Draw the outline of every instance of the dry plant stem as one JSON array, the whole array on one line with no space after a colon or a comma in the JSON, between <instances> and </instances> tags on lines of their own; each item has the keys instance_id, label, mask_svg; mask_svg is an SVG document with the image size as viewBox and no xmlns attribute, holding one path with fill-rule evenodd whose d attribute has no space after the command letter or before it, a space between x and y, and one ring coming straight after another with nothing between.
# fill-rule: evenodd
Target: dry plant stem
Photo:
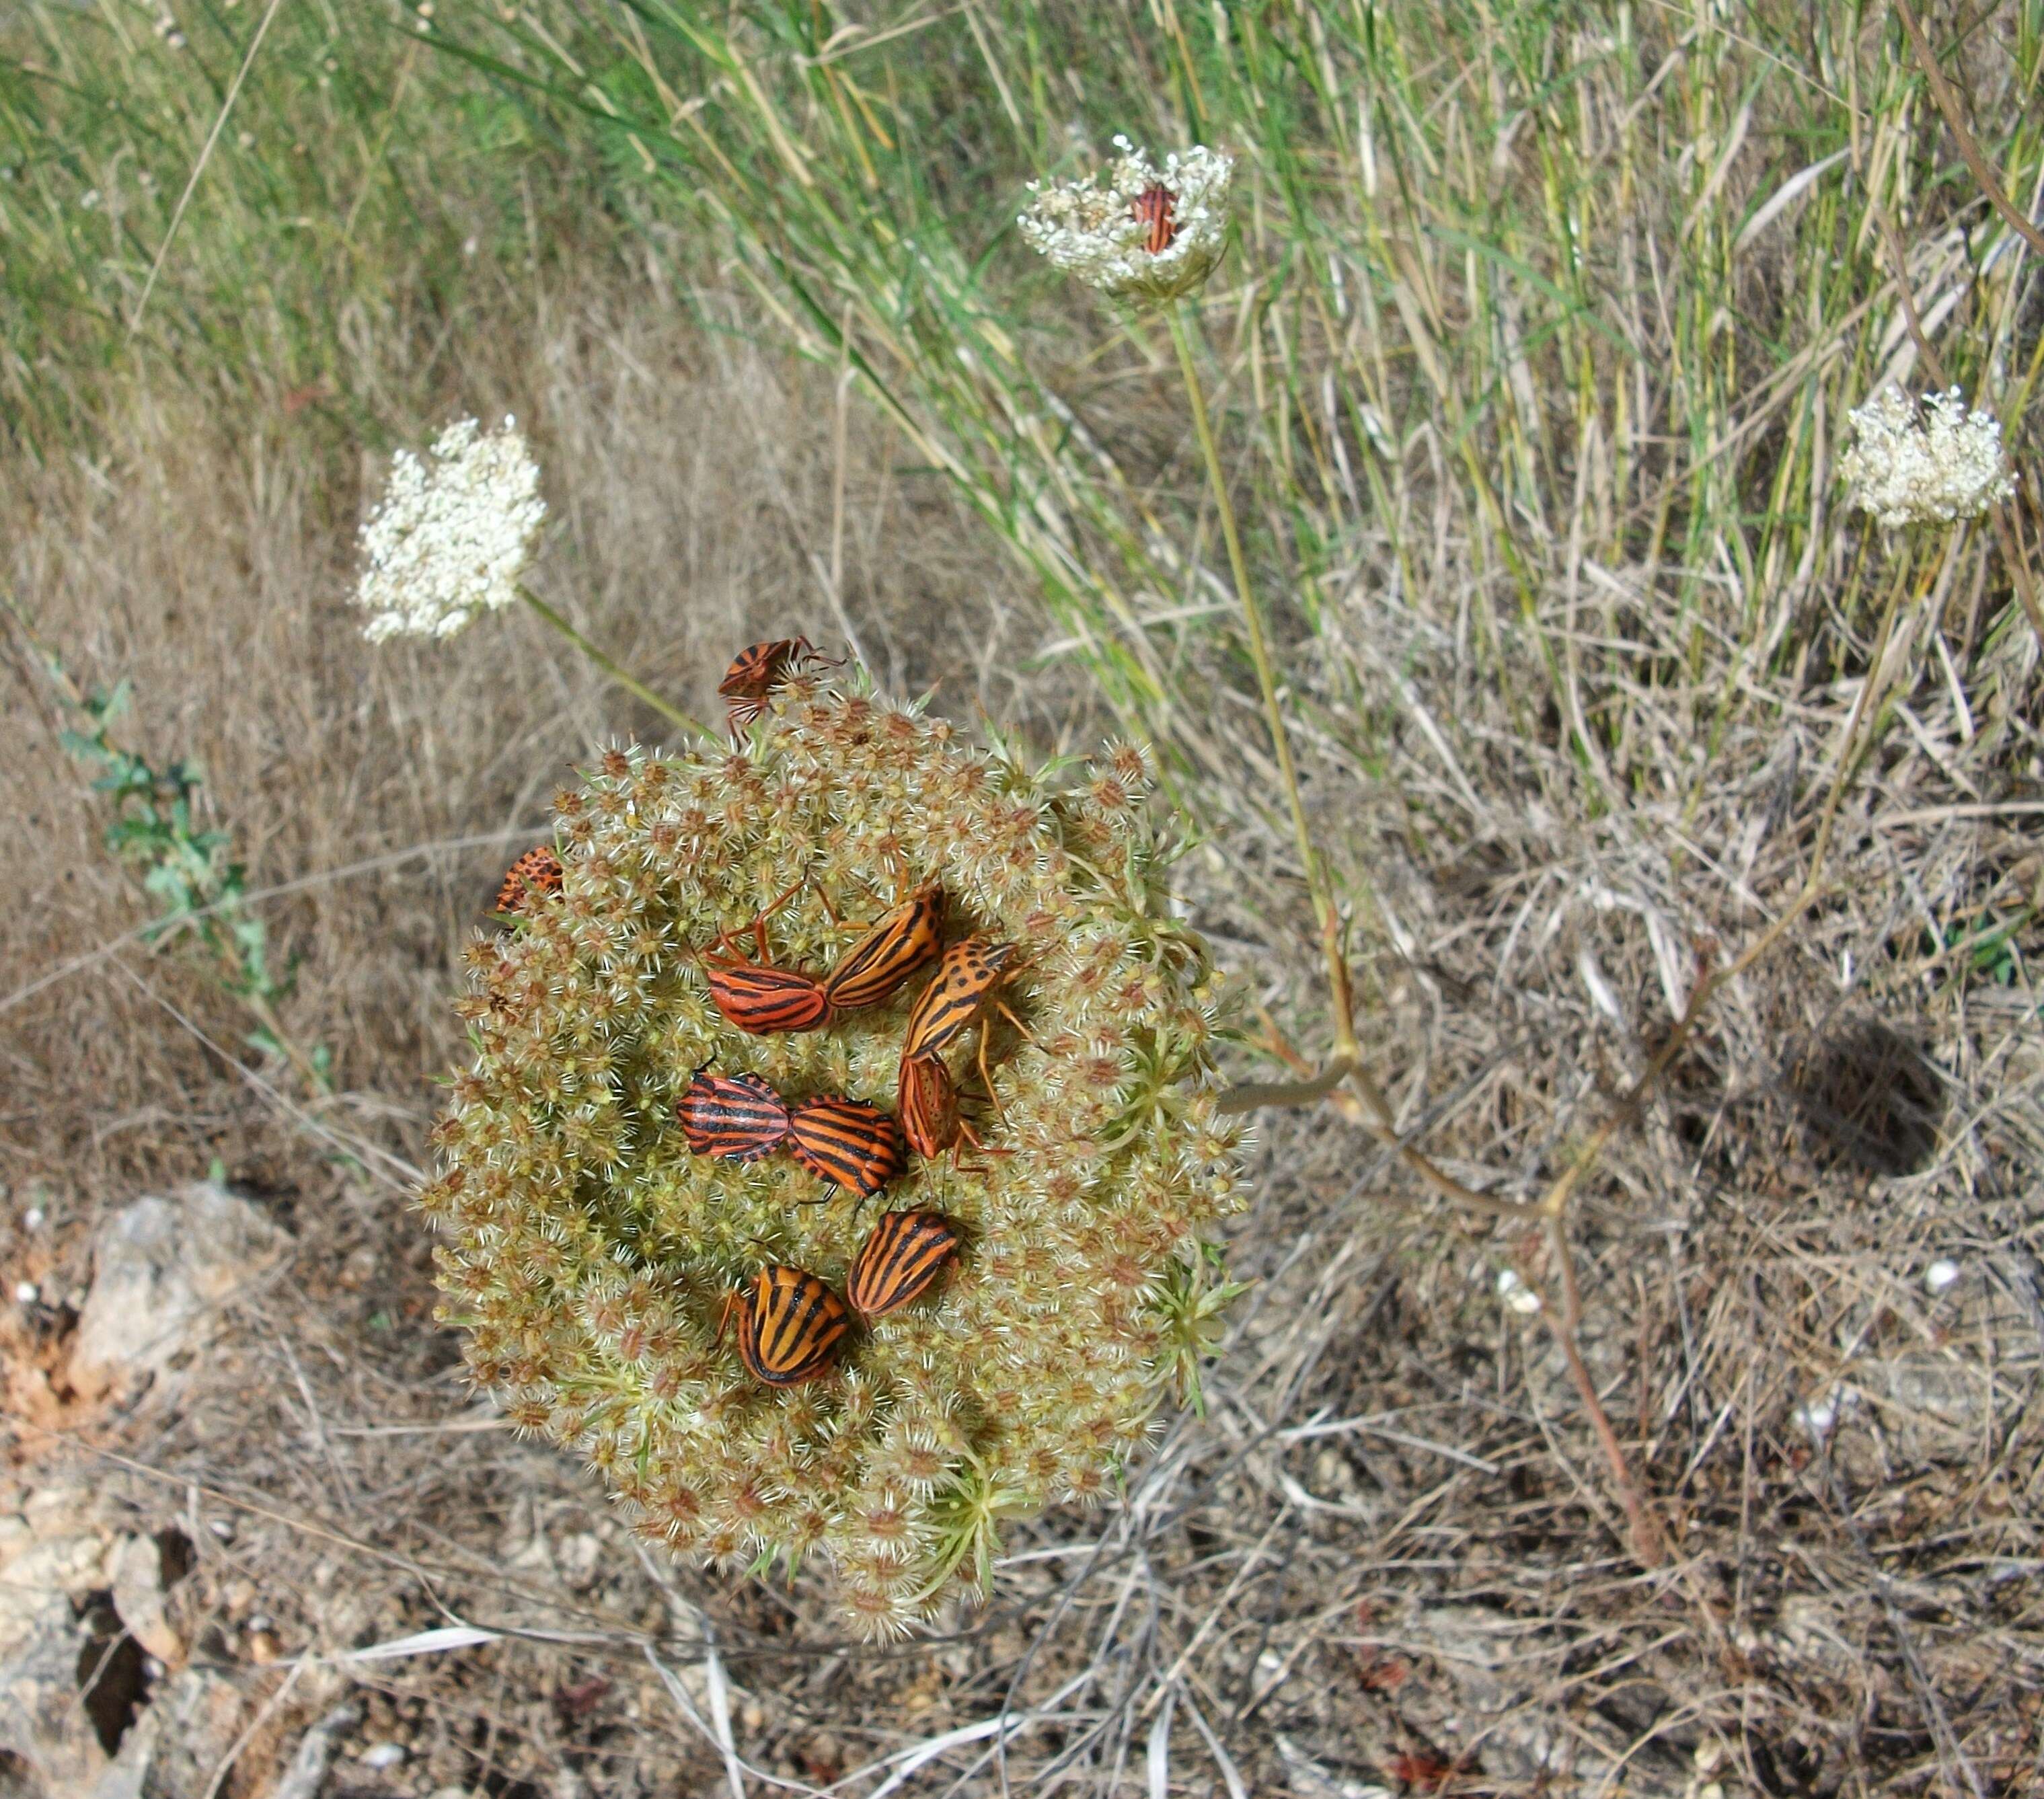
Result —
<instances>
[{"instance_id":1,"label":"dry plant stem","mask_svg":"<svg viewBox=\"0 0 2044 1799\"><path fill-rule=\"evenodd\" d=\"M1717 991L1759 962L1821 896L1823 872L1843 792L1862 751L1858 740L1865 721L1874 713L1877 691L1901 597L1902 583L1892 586L1866 678L1850 719L1836 772L1827 795L1804 882L1790 905L1729 965L1706 971L1700 978L1681 1017L1640 1077L1540 1201L1538 1209L1559 1223L1575 1190L1595 1167L1616 1134L1635 1117L1640 1103L1682 1050Z\"/></svg>"},{"instance_id":2,"label":"dry plant stem","mask_svg":"<svg viewBox=\"0 0 2044 1799\"><path fill-rule=\"evenodd\" d=\"M1667 1540L1647 1507L1581 1352L1577 1336L1581 1317L1581 1297L1565 1220L1558 1215L1549 1220L1550 1252L1557 1269L1562 1297L1559 1317L1543 1295L1541 1312L1560 1349L1610 1470L1627 1520L1634 1555L1644 1567L1662 1566L1668 1558Z\"/></svg>"},{"instance_id":3,"label":"dry plant stem","mask_svg":"<svg viewBox=\"0 0 2044 1799\"><path fill-rule=\"evenodd\" d=\"M271 0L256 27L174 209L127 325L126 340L133 340L169 251L197 186L209 161L264 38L279 11L282 0Z\"/></svg>"},{"instance_id":4,"label":"dry plant stem","mask_svg":"<svg viewBox=\"0 0 2044 1799\"><path fill-rule=\"evenodd\" d=\"M1235 513L1208 417L1181 308L1174 302L1166 313L1210 482L1245 625L1275 759L1278 763L1321 940L1332 1013L1334 1053L1321 1072L1298 1082L1246 1085L1231 1090L1218 1101L1223 1113L1238 1113L1264 1105L1310 1104L1333 1095L1344 1082L1353 1082L1374 1119L1373 1133L1445 1197L1489 1217L1513 1218L1529 1216L1529 1208L1476 1191L1456 1180L1397 1135L1395 1116L1384 1094L1365 1068L1354 1029L1352 986L1341 942L1342 924L1321 859L1313 844L1279 700L1262 612L1251 581Z\"/></svg>"},{"instance_id":5,"label":"dry plant stem","mask_svg":"<svg viewBox=\"0 0 2044 1799\"><path fill-rule=\"evenodd\" d=\"M1339 919L1321 859L1313 844L1279 701L1261 609L1252 586L1225 476L1213 437L1181 308L1175 302L1165 312L1188 395L1196 433L1203 454L1243 617L1269 733L1283 784L1310 897L1322 940L1333 1015L1335 1064L1356 1062L1359 1051L1353 1029L1350 979L1341 948Z\"/></svg>"},{"instance_id":6,"label":"dry plant stem","mask_svg":"<svg viewBox=\"0 0 2044 1799\"><path fill-rule=\"evenodd\" d=\"M1546 1218L1550 1250L1561 1290L1560 1311L1543 1295L1541 1312L1560 1349L1605 1459L1627 1516L1634 1554L1645 1567L1659 1566L1667 1560L1666 1540L1645 1502L1581 1354L1577 1340L1581 1304L1567 1231L1569 1201L1619 1132L1636 1117L1641 1103L1682 1049L1717 991L1763 957L1819 897L1824 867L1843 794L1859 758L1862 728L1876 712L1883 670L1905 582L1892 583L1865 678L1841 744L1838 763L1821 812L1808 872L1796 899L1731 965L1704 973L1669 1036L1637 1081L1539 1203Z\"/></svg>"},{"instance_id":7,"label":"dry plant stem","mask_svg":"<svg viewBox=\"0 0 2044 1799\"><path fill-rule=\"evenodd\" d=\"M1250 579L1234 512L1179 306L1167 308L1166 317L1184 381L1239 599L1270 738L1282 781L1321 940L1331 1001L1335 1046L1329 1063L1318 1074L1297 1082L1243 1085L1220 1096L1219 1109L1230 1114L1266 1105L1310 1104L1329 1097L1347 1081L1353 1081L1374 1118L1374 1134L1445 1196L1493 1217L1523 1217L1528 1209L1479 1193L1457 1181L1397 1136L1394 1116L1381 1090L1364 1069L1354 1029L1352 987L1341 944L1341 922L1320 858L1312 842L1279 701L1262 613Z\"/></svg>"},{"instance_id":8,"label":"dry plant stem","mask_svg":"<svg viewBox=\"0 0 2044 1799\"><path fill-rule=\"evenodd\" d=\"M521 585L518 590L521 597L532 610L616 682L680 728L701 738L710 738L714 735L695 719L670 703L620 667L617 663L570 624L558 611Z\"/></svg>"},{"instance_id":9,"label":"dry plant stem","mask_svg":"<svg viewBox=\"0 0 2044 1799\"><path fill-rule=\"evenodd\" d=\"M1910 42L1913 56L1923 72L1935 105L1955 139L1963 160L1992 208L2039 256L2044 256L2044 234L2012 204L2000 185L1978 144L1961 117L1958 100L1907 0L1895 0L1895 9Z\"/></svg>"}]
</instances>

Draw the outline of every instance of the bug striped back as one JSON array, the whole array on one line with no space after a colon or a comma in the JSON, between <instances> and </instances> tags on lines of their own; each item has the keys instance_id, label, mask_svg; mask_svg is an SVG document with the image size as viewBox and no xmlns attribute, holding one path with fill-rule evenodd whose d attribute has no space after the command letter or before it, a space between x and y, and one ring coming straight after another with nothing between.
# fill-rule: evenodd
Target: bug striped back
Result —
<instances>
[{"instance_id":1,"label":"bug striped back","mask_svg":"<svg viewBox=\"0 0 2044 1799\"><path fill-rule=\"evenodd\" d=\"M902 1128L910 1147L917 1155L928 1160L942 1155L958 1141L961 1125L955 1084L941 1059L933 1055L902 1059L897 1079L898 1109Z\"/></svg>"},{"instance_id":2,"label":"bug striped back","mask_svg":"<svg viewBox=\"0 0 2044 1799\"><path fill-rule=\"evenodd\" d=\"M530 905L560 890L565 872L555 850L544 845L528 851L517 859L505 874L494 909L501 914L528 910Z\"/></svg>"},{"instance_id":3,"label":"bug striped back","mask_svg":"<svg viewBox=\"0 0 2044 1799\"><path fill-rule=\"evenodd\" d=\"M939 883L928 883L875 921L832 971L824 984L826 997L835 1010L848 1010L875 1005L888 998L906 978L939 954L946 898Z\"/></svg>"},{"instance_id":4,"label":"bug striped back","mask_svg":"<svg viewBox=\"0 0 2044 1799\"><path fill-rule=\"evenodd\" d=\"M969 1029L1015 953L1015 946L975 935L952 945L944 954L936 974L911 1010L905 1029L902 1054L905 1060L940 1054Z\"/></svg>"},{"instance_id":5,"label":"bug striped back","mask_svg":"<svg viewBox=\"0 0 2044 1799\"><path fill-rule=\"evenodd\" d=\"M923 1209L886 1213L879 1219L855 1258L847 1278L846 1296L851 1306L870 1323L885 1317L912 1301L936 1281L945 1263L955 1254L960 1240L956 1228L940 1214Z\"/></svg>"},{"instance_id":6,"label":"bug striped back","mask_svg":"<svg viewBox=\"0 0 2044 1799\"><path fill-rule=\"evenodd\" d=\"M748 1290L732 1296L737 1318L738 1353L747 1371L764 1385L791 1386L824 1372L851 1324L845 1302L821 1279L794 1267L776 1264L759 1270Z\"/></svg>"},{"instance_id":7,"label":"bug striped back","mask_svg":"<svg viewBox=\"0 0 2044 1799\"><path fill-rule=\"evenodd\" d=\"M727 1077L699 1070L676 1106L679 1123L692 1153L741 1162L751 1161L766 1155L787 1137L790 1128L789 1109L763 1077L750 1073Z\"/></svg>"},{"instance_id":8,"label":"bug striped back","mask_svg":"<svg viewBox=\"0 0 2044 1799\"><path fill-rule=\"evenodd\" d=\"M1130 205L1132 216L1147 228L1143 247L1150 256L1159 255L1167 249L1176 237L1177 228L1174 215L1177 197L1160 184L1155 185L1135 197Z\"/></svg>"},{"instance_id":9,"label":"bug striped back","mask_svg":"<svg viewBox=\"0 0 2044 1799\"><path fill-rule=\"evenodd\" d=\"M705 971L713 1001L725 1019L743 1031L758 1035L806 1031L828 1023L832 1009L820 983L808 974L738 960L705 960Z\"/></svg>"},{"instance_id":10,"label":"bug striped back","mask_svg":"<svg viewBox=\"0 0 2044 1799\"><path fill-rule=\"evenodd\" d=\"M729 727L735 734L745 729L765 711L772 692L793 675L812 663L824 659L806 637L755 643L741 651L729 667L717 692L728 700Z\"/></svg>"},{"instance_id":11,"label":"bug striped back","mask_svg":"<svg viewBox=\"0 0 2044 1799\"><path fill-rule=\"evenodd\" d=\"M788 1147L797 1162L824 1182L850 1188L863 1198L876 1194L902 1174L906 1167L907 1146L900 1126L888 1113L865 1101L820 1095L791 1109Z\"/></svg>"},{"instance_id":12,"label":"bug striped back","mask_svg":"<svg viewBox=\"0 0 2044 1799\"><path fill-rule=\"evenodd\" d=\"M732 661L717 690L720 697L763 699L777 686L817 653L805 636L791 639L759 642L743 648Z\"/></svg>"}]
</instances>

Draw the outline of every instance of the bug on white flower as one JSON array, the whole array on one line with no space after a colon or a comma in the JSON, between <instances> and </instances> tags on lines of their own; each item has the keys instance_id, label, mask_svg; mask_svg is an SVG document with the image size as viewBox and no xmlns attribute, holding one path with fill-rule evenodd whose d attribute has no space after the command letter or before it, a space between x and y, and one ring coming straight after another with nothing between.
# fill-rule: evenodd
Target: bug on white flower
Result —
<instances>
[{"instance_id":1,"label":"bug on white flower","mask_svg":"<svg viewBox=\"0 0 2044 1799\"><path fill-rule=\"evenodd\" d=\"M1921 419L1901 392L1891 383L1848 415L1857 440L1839 460L1838 472L1850 485L1850 502L1888 527L1977 517L1991 504L2009 498L2014 490L1997 420L1986 412L1968 409L1958 387L1923 396Z\"/></svg>"},{"instance_id":2,"label":"bug on white flower","mask_svg":"<svg viewBox=\"0 0 2044 1799\"><path fill-rule=\"evenodd\" d=\"M1017 221L1024 238L1056 267L1116 298L1141 305L1162 304L1195 290L1208 279L1225 248L1229 223L1233 158L1201 145L1166 156L1161 167L1123 136L1113 140L1120 156L1106 167L1074 183L1030 183L1031 204Z\"/></svg>"},{"instance_id":3,"label":"bug on white flower","mask_svg":"<svg viewBox=\"0 0 2044 1799\"><path fill-rule=\"evenodd\" d=\"M460 421L444 431L424 460L407 450L395 455L385 493L360 529L364 564L356 598L370 616L364 632L374 642L396 635L451 636L479 612L505 607L519 597L517 584L546 509L538 494L540 471L512 417L485 434L473 418Z\"/></svg>"}]
</instances>

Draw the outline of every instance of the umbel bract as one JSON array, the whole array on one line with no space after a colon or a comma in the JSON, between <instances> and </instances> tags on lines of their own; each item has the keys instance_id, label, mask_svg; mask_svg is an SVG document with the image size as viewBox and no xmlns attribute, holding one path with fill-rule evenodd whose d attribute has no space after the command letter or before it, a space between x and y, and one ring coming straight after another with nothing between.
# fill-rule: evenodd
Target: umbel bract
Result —
<instances>
[{"instance_id":1,"label":"umbel bract","mask_svg":"<svg viewBox=\"0 0 2044 1799\"><path fill-rule=\"evenodd\" d=\"M1237 1130L1210 1090L1216 980L1201 942L1172 917L1142 755L1124 748L1089 767L1043 773L959 741L949 725L863 695L821 692L805 676L780 690L738 751L673 755L620 749L557 801L561 886L471 949L471 989L460 1002L474 1049L433 1136L440 1170L422 1197L438 1232L442 1316L463 1332L470 1370L518 1424L583 1455L645 1536L735 1570L824 1566L848 1618L873 1635L905 1628L987 1574L1004 1520L1101 1494L1151 1431L1158 1405L1209 1347L1224 1282L1208 1227L1238 1207ZM782 1148L745 1158L693 1153L677 1108L705 1069L728 1081L756 1077L792 1111L820 1095L894 1109L904 1028L929 969L880 1002L803 1033L748 1034L712 1005L701 953L787 894L764 927L776 965L827 971L871 922L932 882L942 885L947 944L977 936L1012 947L995 1009L943 1053L982 1149L968 1159L913 1156L877 1200L825 1182ZM782 1388L749 1375L728 1316L764 1267L791 1267L855 1297L877 1287L874 1259L858 1260L885 1213L929 1213L957 1242L832 1341L820 1367Z\"/></svg>"}]
</instances>

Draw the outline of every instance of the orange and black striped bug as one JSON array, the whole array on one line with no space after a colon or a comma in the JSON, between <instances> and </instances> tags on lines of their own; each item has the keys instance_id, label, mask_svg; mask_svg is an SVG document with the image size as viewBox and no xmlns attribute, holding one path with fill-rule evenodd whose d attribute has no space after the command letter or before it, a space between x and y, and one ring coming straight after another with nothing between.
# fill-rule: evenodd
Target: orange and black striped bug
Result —
<instances>
[{"instance_id":1,"label":"orange and black striped bug","mask_svg":"<svg viewBox=\"0 0 2044 1799\"><path fill-rule=\"evenodd\" d=\"M790 1130L790 1111L778 1094L756 1073L723 1076L699 1069L676 1106L677 1117L691 1152L745 1163L765 1155L787 1138Z\"/></svg>"},{"instance_id":2,"label":"orange and black striped bug","mask_svg":"<svg viewBox=\"0 0 2044 1799\"><path fill-rule=\"evenodd\" d=\"M713 1002L726 1021L751 1034L804 1032L828 1024L833 1011L821 982L802 971L778 968L766 963L766 920L801 886L799 882L755 917L751 925L760 960L751 961L725 948L739 932L726 932L701 957Z\"/></svg>"},{"instance_id":3,"label":"orange and black striped bug","mask_svg":"<svg viewBox=\"0 0 2044 1799\"><path fill-rule=\"evenodd\" d=\"M506 873L498 894L494 909L500 913L515 913L559 891L564 881L564 869L555 851L551 847L542 846L529 850L518 858Z\"/></svg>"},{"instance_id":4,"label":"orange and black striped bug","mask_svg":"<svg viewBox=\"0 0 2044 1799\"><path fill-rule=\"evenodd\" d=\"M790 1109L788 1145L797 1162L828 1186L849 1187L863 1199L877 1194L906 1170L907 1144L900 1125L890 1114L865 1101L821 1095L801 1102Z\"/></svg>"},{"instance_id":5,"label":"orange and black striped bug","mask_svg":"<svg viewBox=\"0 0 2044 1799\"><path fill-rule=\"evenodd\" d=\"M851 1322L845 1302L822 1279L792 1266L773 1263L758 1270L749 1286L728 1296L719 1334L736 1312L738 1355L748 1373L763 1385L789 1387L824 1373Z\"/></svg>"},{"instance_id":6,"label":"orange and black striped bug","mask_svg":"<svg viewBox=\"0 0 2044 1799\"><path fill-rule=\"evenodd\" d=\"M955 1082L942 1059L934 1055L902 1059L897 1078L898 1106L903 1132L913 1153L928 1161L951 1151L955 1153L961 1140L984 1152L986 1146L960 1113Z\"/></svg>"},{"instance_id":7,"label":"orange and black striped bug","mask_svg":"<svg viewBox=\"0 0 2044 1799\"><path fill-rule=\"evenodd\" d=\"M1178 232L1174 215L1177 197L1164 186L1157 183L1135 197L1130 205L1132 217L1147 228L1143 248L1151 256L1159 255L1170 248Z\"/></svg>"},{"instance_id":8,"label":"orange and black striped bug","mask_svg":"<svg viewBox=\"0 0 2044 1799\"><path fill-rule=\"evenodd\" d=\"M931 881L871 924L823 982L825 998L833 1011L851 1010L876 1005L887 998L904 981L940 953L945 905L945 893L939 883Z\"/></svg>"},{"instance_id":9,"label":"orange and black striped bug","mask_svg":"<svg viewBox=\"0 0 2044 1799\"><path fill-rule=\"evenodd\" d=\"M991 995L1009 969L1016 946L975 935L955 944L945 951L935 975L912 1008L905 1031L901 1055L904 1063L922 1058L939 1056L977 1023L989 1002L1027 1036L1026 1028L1009 1009ZM982 1032L978 1063L990 1098L993 1096L993 1084L986 1067L986 1040Z\"/></svg>"},{"instance_id":10,"label":"orange and black striped bug","mask_svg":"<svg viewBox=\"0 0 2044 1799\"><path fill-rule=\"evenodd\" d=\"M870 1324L890 1314L915 1300L936 1281L946 1262L955 1255L960 1240L956 1227L939 1214L925 1210L905 1210L883 1213L855 1257L847 1277L845 1297L853 1310Z\"/></svg>"},{"instance_id":11,"label":"orange and black striped bug","mask_svg":"<svg viewBox=\"0 0 2044 1799\"><path fill-rule=\"evenodd\" d=\"M792 639L765 641L747 646L733 659L717 691L729 701L729 724L735 736L763 713L773 690L805 667L828 661L805 636Z\"/></svg>"},{"instance_id":12,"label":"orange and black striped bug","mask_svg":"<svg viewBox=\"0 0 2044 1799\"><path fill-rule=\"evenodd\" d=\"M939 1054L959 1040L978 1019L1015 954L1015 945L974 935L951 945L944 953L932 980L919 997L908 1018L901 1054L905 1060Z\"/></svg>"}]
</instances>

